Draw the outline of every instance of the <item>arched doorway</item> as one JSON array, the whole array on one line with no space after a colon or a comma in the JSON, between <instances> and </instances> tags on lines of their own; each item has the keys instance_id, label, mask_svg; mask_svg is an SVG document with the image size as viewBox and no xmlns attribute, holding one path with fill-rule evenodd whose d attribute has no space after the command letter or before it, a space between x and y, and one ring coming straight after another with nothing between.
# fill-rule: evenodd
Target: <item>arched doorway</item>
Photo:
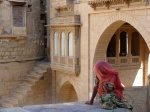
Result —
<instances>
[{"instance_id":1,"label":"arched doorway","mask_svg":"<svg viewBox=\"0 0 150 112\"><path fill-rule=\"evenodd\" d=\"M148 90L146 86L147 84L148 69L148 65L149 49L145 40L145 39L139 31L130 24L126 22L119 20L108 26L100 36L100 37L96 46L95 52L93 60L93 66L96 61L100 60L104 60L109 62L119 73L121 78L121 81L125 87L124 95L126 99L130 101L134 108L133 112L138 112L138 110L140 110L144 112L147 112L147 104L146 104L148 96L147 92ZM132 87L134 86L139 86L137 87Z\"/></svg>"},{"instance_id":2,"label":"arched doorway","mask_svg":"<svg viewBox=\"0 0 150 112\"><path fill-rule=\"evenodd\" d=\"M78 101L78 98L75 90L72 84L68 81L64 83L60 89L58 101L59 103L72 102Z\"/></svg>"},{"instance_id":3,"label":"arched doorway","mask_svg":"<svg viewBox=\"0 0 150 112\"><path fill-rule=\"evenodd\" d=\"M120 74L123 85L127 87L127 86L131 87L132 86L145 86L147 83L148 78L147 80L148 73L147 68L148 70L148 59L149 51L145 41L144 40L140 33L131 25L127 23L124 23L123 25L118 28L111 38L108 44L106 52L106 58L105 60L109 63L116 69L117 69Z\"/></svg>"}]
</instances>

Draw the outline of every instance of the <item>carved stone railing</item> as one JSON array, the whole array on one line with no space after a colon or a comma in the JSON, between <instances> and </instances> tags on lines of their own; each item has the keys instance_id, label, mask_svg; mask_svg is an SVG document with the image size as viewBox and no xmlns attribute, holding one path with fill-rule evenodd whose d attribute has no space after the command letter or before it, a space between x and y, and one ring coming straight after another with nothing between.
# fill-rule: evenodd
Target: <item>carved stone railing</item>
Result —
<instances>
[{"instance_id":1,"label":"carved stone railing","mask_svg":"<svg viewBox=\"0 0 150 112\"><path fill-rule=\"evenodd\" d=\"M122 64L128 64L129 62L129 61L128 57L120 57L119 59L119 63Z\"/></svg>"},{"instance_id":2,"label":"carved stone railing","mask_svg":"<svg viewBox=\"0 0 150 112\"><path fill-rule=\"evenodd\" d=\"M52 4L53 9L54 8L59 12L61 10L72 10L73 8L73 0L55 0Z\"/></svg>"},{"instance_id":3,"label":"carved stone railing","mask_svg":"<svg viewBox=\"0 0 150 112\"><path fill-rule=\"evenodd\" d=\"M116 57L108 57L107 60L107 62L111 64L111 65L115 65L116 63Z\"/></svg>"},{"instance_id":4,"label":"carved stone railing","mask_svg":"<svg viewBox=\"0 0 150 112\"><path fill-rule=\"evenodd\" d=\"M131 5L135 5L133 4L138 5L138 4L141 5L148 5L149 3L149 1L147 0L89 0L88 2L89 6L90 4L92 8L94 8L95 11L97 7L104 8L106 7L108 10L111 6L115 6L118 5L116 6L123 5L124 5L128 7Z\"/></svg>"},{"instance_id":5,"label":"carved stone railing","mask_svg":"<svg viewBox=\"0 0 150 112\"><path fill-rule=\"evenodd\" d=\"M66 63L66 57L60 57L60 63L61 65L65 65Z\"/></svg>"},{"instance_id":6,"label":"carved stone railing","mask_svg":"<svg viewBox=\"0 0 150 112\"><path fill-rule=\"evenodd\" d=\"M71 25L81 25L80 20L80 15L74 15L74 16L60 17L52 18L51 21L50 25L53 26L58 26Z\"/></svg>"},{"instance_id":7,"label":"carved stone railing","mask_svg":"<svg viewBox=\"0 0 150 112\"><path fill-rule=\"evenodd\" d=\"M111 64L112 65L119 65L117 66L126 65L130 65L128 64L133 65L139 65L141 60L140 57L141 56L133 56L129 57L126 56L122 57L117 57L119 58L115 57L107 57L107 62Z\"/></svg>"},{"instance_id":8,"label":"carved stone railing","mask_svg":"<svg viewBox=\"0 0 150 112\"><path fill-rule=\"evenodd\" d=\"M140 63L140 57L138 56L132 56L132 62L133 64L137 64Z\"/></svg>"},{"instance_id":9,"label":"carved stone railing","mask_svg":"<svg viewBox=\"0 0 150 112\"><path fill-rule=\"evenodd\" d=\"M80 60L78 58L70 57L65 57L53 56L52 62L51 65L52 70L58 71L62 72L66 74L70 74L78 76L80 71L80 66L78 61Z\"/></svg>"}]
</instances>

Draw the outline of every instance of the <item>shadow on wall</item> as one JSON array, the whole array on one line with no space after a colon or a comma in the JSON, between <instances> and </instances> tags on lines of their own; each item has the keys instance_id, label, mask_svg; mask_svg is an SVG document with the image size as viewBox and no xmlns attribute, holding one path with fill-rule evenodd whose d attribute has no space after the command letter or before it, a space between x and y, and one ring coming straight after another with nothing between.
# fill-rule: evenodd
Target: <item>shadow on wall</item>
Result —
<instances>
[{"instance_id":1,"label":"shadow on wall","mask_svg":"<svg viewBox=\"0 0 150 112\"><path fill-rule=\"evenodd\" d=\"M59 94L58 103L72 102L78 101L78 98L75 90L72 84L68 81L64 83L61 88Z\"/></svg>"}]
</instances>

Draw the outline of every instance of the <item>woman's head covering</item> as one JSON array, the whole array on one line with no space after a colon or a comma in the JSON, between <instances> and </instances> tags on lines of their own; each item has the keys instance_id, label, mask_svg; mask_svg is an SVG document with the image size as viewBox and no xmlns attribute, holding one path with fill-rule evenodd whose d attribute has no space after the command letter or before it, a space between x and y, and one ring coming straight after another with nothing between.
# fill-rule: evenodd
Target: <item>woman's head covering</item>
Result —
<instances>
[{"instance_id":1,"label":"woman's head covering","mask_svg":"<svg viewBox=\"0 0 150 112\"><path fill-rule=\"evenodd\" d=\"M118 72L113 69L111 65L104 61L99 61L95 64L94 69L96 73L97 78L98 76L99 82L98 92L101 96L101 94L105 94L107 93L104 89L102 83L103 82L112 84L114 87L113 91L111 92L115 92L118 96L119 97L121 98L119 99L123 99L123 92L124 88L121 84L121 83Z\"/></svg>"}]
</instances>

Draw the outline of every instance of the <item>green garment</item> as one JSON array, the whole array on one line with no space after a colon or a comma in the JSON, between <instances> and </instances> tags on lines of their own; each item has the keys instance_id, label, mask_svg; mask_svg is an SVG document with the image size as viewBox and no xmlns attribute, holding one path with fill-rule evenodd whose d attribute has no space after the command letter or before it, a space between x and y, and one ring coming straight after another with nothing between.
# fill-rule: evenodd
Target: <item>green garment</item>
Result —
<instances>
[{"instance_id":1,"label":"green garment","mask_svg":"<svg viewBox=\"0 0 150 112\"><path fill-rule=\"evenodd\" d=\"M117 93L112 92L108 94L104 94L100 96L100 106L105 109L110 110L112 110L118 108L127 108L132 110L132 106L126 101L124 100L120 100L120 98L115 94Z\"/></svg>"},{"instance_id":2,"label":"green garment","mask_svg":"<svg viewBox=\"0 0 150 112\"><path fill-rule=\"evenodd\" d=\"M125 100L121 100L117 95L116 93L112 92L107 94L102 94L100 97L100 107L108 110L112 110L118 108L124 108L131 109L132 111L132 106L126 101ZM112 84L107 84L107 87L111 92L114 88ZM96 76L95 81L95 85L98 86L99 82L99 80Z\"/></svg>"}]
</instances>

